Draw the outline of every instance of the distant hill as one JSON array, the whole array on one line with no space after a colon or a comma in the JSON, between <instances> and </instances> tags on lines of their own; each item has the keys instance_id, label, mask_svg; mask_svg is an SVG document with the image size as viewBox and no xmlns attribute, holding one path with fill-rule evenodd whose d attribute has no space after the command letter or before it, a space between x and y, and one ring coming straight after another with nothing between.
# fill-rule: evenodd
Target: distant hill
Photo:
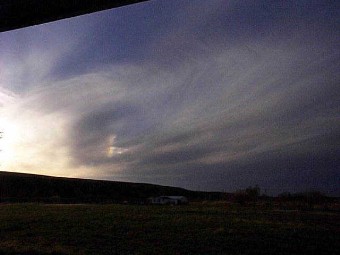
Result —
<instances>
[{"instance_id":1,"label":"distant hill","mask_svg":"<svg viewBox=\"0 0 340 255\"><path fill-rule=\"evenodd\" d=\"M0 172L0 202L33 202L56 203L121 203L126 201L130 203L143 203L148 197L164 195L182 195L187 197L191 200L218 200L223 198L226 194L218 192L204 192L192 191L181 188L148 184L98 180L56 177L20 173L4 172Z\"/></svg>"}]
</instances>

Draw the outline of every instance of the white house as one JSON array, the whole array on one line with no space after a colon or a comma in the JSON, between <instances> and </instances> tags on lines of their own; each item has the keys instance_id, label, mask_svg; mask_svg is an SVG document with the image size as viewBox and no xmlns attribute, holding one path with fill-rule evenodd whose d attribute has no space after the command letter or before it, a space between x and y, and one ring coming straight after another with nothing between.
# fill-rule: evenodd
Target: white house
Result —
<instances>
[{"instance_id":1,"label":"white house","mask_svg":"<svg viewBox=\"0 0 340 255\"><path fill-rule=\"evenodd\" d=\"M157 197L153 197L149 199L149 202L152 204L158 204L162 205L171 204L173 205L186 204L188 203L188 199L186 197L182 196L161 196Z\"/></svg>"}]
</instances>

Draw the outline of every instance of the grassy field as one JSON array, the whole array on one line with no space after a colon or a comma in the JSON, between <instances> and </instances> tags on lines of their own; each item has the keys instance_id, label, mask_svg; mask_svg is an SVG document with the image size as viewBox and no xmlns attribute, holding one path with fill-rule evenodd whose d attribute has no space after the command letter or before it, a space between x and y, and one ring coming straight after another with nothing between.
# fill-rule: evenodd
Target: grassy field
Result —
<instances>
[{"instance_id":1,"label":"grassy field","mask_svg":"<svg viewBox=\"0 0 340 255\"><path fill-rule=\"evenodd\" d=\"M236 205L220 203L198 203L185 206L145 206L123 205L54 205L32 204L0 205L0 254L340 254L340 214L333 212L317 212L286 211L253 207L241 207Z\"/></svg>"}]
</instances>

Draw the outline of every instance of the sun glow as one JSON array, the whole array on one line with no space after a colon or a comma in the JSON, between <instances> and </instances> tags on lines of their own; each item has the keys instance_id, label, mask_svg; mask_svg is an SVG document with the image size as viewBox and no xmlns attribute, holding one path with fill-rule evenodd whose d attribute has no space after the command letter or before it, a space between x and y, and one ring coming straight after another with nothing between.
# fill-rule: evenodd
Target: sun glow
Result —
<instances>
[{"instance_id":1,"label":"sun glow","mask_svg":"<svg viewBox=\"0 0 340 255\"><path fill-rule=\"evenodd\" d=\"M15 114L18 110L8 109L5 116L1 116L0 127L3 133L0 142L1 151L0 155L1 171L22 172L26 172L42 174L53 174L58 175L68 167L68 152L64 145L64 136L65 120L64 116L57 116L56 114L44 115L39 114L33 111L21 111L20 114Z\"/></svg>"},{"instance_id":2,"label":"sun glow","mask_svg":"<svg viewBox=\"0 0 340 255\"><path fill-rule=\"evenodd\" d=\"M19 132L17 127L12 123L5 119L1 119L0 121L0 125L2 134L2 138L0 141L1 155L0 153L1 164L2 168L8 166L9 162L11 162L15 161L16 153L16 147L19 143L18 138L21 137L17 135Z\"/></svg>"}]
</instances>

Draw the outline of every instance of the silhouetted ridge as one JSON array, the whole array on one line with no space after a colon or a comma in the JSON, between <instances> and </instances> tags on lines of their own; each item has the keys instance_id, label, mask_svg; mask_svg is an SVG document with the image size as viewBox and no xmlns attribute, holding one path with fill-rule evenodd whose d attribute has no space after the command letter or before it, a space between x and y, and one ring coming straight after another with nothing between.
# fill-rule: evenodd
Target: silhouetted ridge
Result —
<instances>
[{"instance_id":1,"label":"silhouetted ridge","mask_svg":"<svg viewBox=\"0 0 340 255\"><path fill-rule=\"evenodd\" d=\"M130 203L144 203L148 197L164 195L182 195L187 197L192 200L197 200L206 199L213 200L222 198L223 194L218 192L201 192L191 191L181 188L149 184L96 180L69 178L55 177L39 175L5 172L0 172L0 202L34 202L57 203L120 203L126 201Z\"/></svg>"}]
</instances>

